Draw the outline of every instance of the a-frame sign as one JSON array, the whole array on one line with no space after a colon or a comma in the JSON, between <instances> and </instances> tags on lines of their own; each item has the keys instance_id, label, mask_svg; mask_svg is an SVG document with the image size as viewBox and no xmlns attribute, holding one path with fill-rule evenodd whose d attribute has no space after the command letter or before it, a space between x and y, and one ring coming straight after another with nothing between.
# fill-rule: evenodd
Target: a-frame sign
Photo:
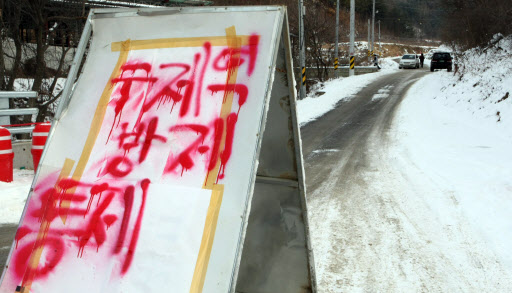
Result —
<instances>
[{"instance_id":1,"label":"a-frame sign","mask_svg":"<svg viewBox=\"0 0 512 293\"><path fill-rule=\"evenodd\" d=\"M278 6L238 7L92 10L89 16L41 161L0 283L0 292L244 292L315 292L314 266L308 230L304 175L299 130L296 115L296 99L286 9ZM81 65L87 47L89 52Z\"/></svg>"}]
</instances>

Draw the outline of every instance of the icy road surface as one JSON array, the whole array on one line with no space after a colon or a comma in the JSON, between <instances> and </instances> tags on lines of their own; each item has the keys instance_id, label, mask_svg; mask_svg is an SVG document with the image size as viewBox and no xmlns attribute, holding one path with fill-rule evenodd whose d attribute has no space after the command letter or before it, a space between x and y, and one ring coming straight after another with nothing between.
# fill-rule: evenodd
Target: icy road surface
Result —
<instances>
[{"instance_id":1,"label":"icy road surface","mask_svg":"<svg viewBox=\"0 0 512 293\"><path fill-rule=\"evenodd\" d=\"M434 99L440 89L440 80L446 77L447 71L430 73L426 69L403 70L381 77L349 99L342 100L333 110L302 128L311 232L319 292L512 292L512 228L510 212L512 208L512 156L509 151L511 143L467 115L453 112Z\"/></svg>"}]
</instances>

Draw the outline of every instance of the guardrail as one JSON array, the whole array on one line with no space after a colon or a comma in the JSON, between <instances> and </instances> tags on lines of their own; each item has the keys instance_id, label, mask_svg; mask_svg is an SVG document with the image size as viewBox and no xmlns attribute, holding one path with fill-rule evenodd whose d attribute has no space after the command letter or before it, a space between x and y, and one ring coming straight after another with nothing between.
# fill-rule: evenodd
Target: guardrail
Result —
<instances>
[{"instance_id":1,"label":"guardrail","mask_svg":"<svg viewBox=\"0 0 512 293\"><path fill-rule=\"evenodd\" d=\"M356 76L357 75L366 74L368 73L377 72L378 70L376 66L355 66L354 71ZM349 69L348 65L340 65L338 68L338 75L342 77L348 77L349 75ZM311 67L307 67L306 70L307 77L308 79L312 78L313 79L318 78L318 73L316 68ZM333 78L334 76L334 67L329 66L329 67L325 68L327 69L327 74L326 78Z\"/></svg>"},{"instance_id":2,"label":"guardrail","mask_svg":"<svg viewBox=\"0 0 512 293\"><path fill-rule=\"evenodd\" d=\"M37 115L39 110L36 108L26 108L12 109L8 109L8 99L13 98L38 98L38 93L34 91L23 91L25 92L17 91L0 91L0 102L7 100L7 108L0 109L0 117L6 116L29 115ZM11 134L30 133L32 132L35 126L30 123L28 126L24 124L20 126L12 125L6 123L5 127L9 130Z\"/></svg>"}]
</instances>

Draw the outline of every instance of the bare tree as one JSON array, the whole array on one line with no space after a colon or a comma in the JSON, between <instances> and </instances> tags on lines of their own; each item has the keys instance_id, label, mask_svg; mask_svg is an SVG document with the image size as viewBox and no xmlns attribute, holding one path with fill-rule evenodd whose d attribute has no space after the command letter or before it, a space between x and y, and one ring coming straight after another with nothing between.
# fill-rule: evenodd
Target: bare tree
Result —
<instances>
[{"instance_id":1,"label":"bare tree","mask_svg":"<svg viewBox=\"0 0 512 293\"><path fill-rule=\"evenodd\" d=\"M0 0L2 11L2 44L0 48L0 53L3 57L0 66L0 71L3 77L0 83L0 90L11 90L20 89L37 91L40 98L27 100L23 99L11 100L11 107L37 107L40 111L35 121L39 122L52 118L57 99L61 96L63 79L67 72L72 56L71 52L78 42L84 22L86 12L81 2L73 0L64 1L36 0ZM21 118L10 119L12 124L32 122L30 116ZM24 81L23 85L20 81Z\"/></svg>"},{"instance_id":2,"label":"bare tree","mask_svg":"<svg viewBox=\"0 0 512 293\"><path fill-rule=\"evenodd\" d=\"M329 11L327 7L320 1L317 1L309 4L305 20L305 36L307 45L306 56L306 64L315 65L317 72L317 76L320 81L325 80L328 76L328 71L327 67L331 65L331 54L329 54L333 47L328 45L333 43L334 39L333 35L335 23L335 11Z\"/></svg>"},{"instance_id":3,"label":"bare tree","mask_svg":"<svg viewBox=\"0 0 512 293\"><path fill-rule=\"evenodd\" d=\"M445 0L444 7L448 13L445 19L444 32L443 37L445 41L453 42L466 48L485 45L495 34L500 33L506 35L512 33L512 7L509 0Z\"/></svg>"},{"instance_id":4,"label":"bare tree","mask_svg":"<svg viewBox=\"0 0 512 293\"><path fill-rule=\"evenodd\" d=\"M5 90L12 91L14 87L14 82L18 75L21 67L22 49L22 43L20 35L21 7L17 5L15 1L9 0L0 0L1 13L0 30L1 34L0 53L2 57L0 61L0 70L2 78L0 82L0 90ZM8 71L6 61L13 65L11 65Z\"/></svg>"}]
</instances>

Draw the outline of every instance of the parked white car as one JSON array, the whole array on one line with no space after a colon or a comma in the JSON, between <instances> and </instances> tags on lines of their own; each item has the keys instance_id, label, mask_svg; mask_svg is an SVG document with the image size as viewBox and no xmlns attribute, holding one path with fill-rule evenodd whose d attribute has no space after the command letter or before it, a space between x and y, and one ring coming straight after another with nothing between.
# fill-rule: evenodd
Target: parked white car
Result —
<instances>
[{"instance_id":1,"label":"parked white car","mask_svg":"<svg viewBox=\"0 0 512 293\"><path fill-rule=\"evenodd\" d=\"M399 63L399 69L406 68L419 68L420 64L419 57L415 54L406 54L404 55L403 55Z\"/></svg>"}]
</instances>

